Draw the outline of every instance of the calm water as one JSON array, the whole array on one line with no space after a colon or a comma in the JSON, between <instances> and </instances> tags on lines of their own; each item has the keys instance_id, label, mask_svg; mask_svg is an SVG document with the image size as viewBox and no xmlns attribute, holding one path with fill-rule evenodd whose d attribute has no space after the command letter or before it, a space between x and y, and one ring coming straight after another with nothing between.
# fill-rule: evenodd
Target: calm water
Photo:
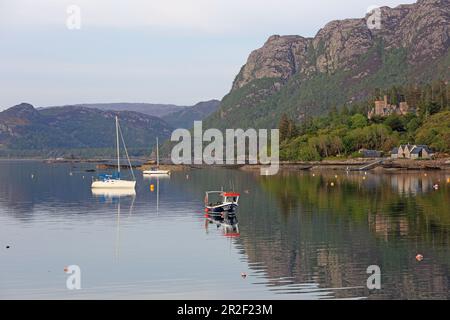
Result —
<instances>
[{"instance_id":1,"label":"calm water","mask_svg":"<svg viewBox=\"0 0 450 320\"><path fill-rule=\"evenodd\" d=\"M256 173L231 170L194 170L187 172L174 172L169 179L143 179L139 171L136 196L101 194L93 195L90 189L91 174L85 171L95 165L46 164L28 161L15 162L0 161L0 298L46 298L69 299L73 298L216 299L319 299L352 298L387 299L424 298L450 298L450 173L374 174L331 172L291 172L272 177L261 177ZM205 190L228 189L230 185L242 193L238 217L239 236L231 236L223 226L207 223L202 207ZM67 290L64 266L78 264L81 269L81 290ZM382 276L382 290L369 291L366 287L367 266L380 265ZM415 258L417 253L423 254L424 260L418 263ZM433 183L439 183L439 190L433 190Z\"/></svg>"}]
</instances>

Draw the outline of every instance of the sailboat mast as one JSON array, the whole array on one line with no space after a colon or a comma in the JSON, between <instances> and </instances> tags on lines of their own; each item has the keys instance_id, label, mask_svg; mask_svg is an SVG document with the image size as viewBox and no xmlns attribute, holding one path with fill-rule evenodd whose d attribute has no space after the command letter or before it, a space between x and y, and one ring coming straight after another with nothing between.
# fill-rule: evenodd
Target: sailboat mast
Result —
<instances>
[{"instance_id":1,"label":"sailboat mast","mask_svg":"<svg viewBox=\"0 0 450 320\"><path fill-rule=\"evenodd\" d=\"M156 148L157 154L157 165L159 168L159 149L158 136L156 139L156 144L157 150Z\"/></svg>"},{"instance_id":2,"label":"sailboat mast","mask_svg":"<svg viewBox=\"0 0 450 320\"><path fill-rule=\"evenodd\" d=\"M119 176L120 178L120 153L119 136L118 118L117 116L115 117L116 121L116 137L117 155L117 168Z\"/></svg>"}]
</instances>

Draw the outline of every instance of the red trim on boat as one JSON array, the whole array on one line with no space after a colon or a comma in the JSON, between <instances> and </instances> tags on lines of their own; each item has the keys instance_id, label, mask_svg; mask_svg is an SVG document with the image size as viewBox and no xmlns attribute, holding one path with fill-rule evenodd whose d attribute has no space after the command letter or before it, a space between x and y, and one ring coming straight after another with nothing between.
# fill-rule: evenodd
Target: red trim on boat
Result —
<instances>
[{"instance_id":1,"label":"red trim on boat","mask_svg":"<svg viewBox=\"0 0 450 320\"><path fill-rule=\"evenodd\" d=\"M234 237L240 237L240 233L225 233L224 236L227 237L233 238Z\"/></svg>"},{"instance_id":2,"label":"red trim on boat","mask_svg":"<svg viewBox=\"0 0 450 320\"><path fill-rule=\"evenodd\" d=\"M222 194L227 197L231 197L240 196L240 194L238 193L229 192L226 192Z\"/></svg>"}]
</instances>

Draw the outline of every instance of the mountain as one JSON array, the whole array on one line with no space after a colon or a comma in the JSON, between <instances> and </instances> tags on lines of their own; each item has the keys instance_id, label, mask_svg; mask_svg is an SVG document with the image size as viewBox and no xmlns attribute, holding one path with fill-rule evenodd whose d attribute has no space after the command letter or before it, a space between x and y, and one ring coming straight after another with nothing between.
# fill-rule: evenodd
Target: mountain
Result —
<instances>
[{"instance_id":1,"label":"mountain","mask_svg":"<svg viewBox=\"0 0 450 320\"><path fill-rule=\"evenodd\" d=\"M37 110L31 104L23 103L0 112L0 155L32 155L47 156L66 155L75 152L81 155L87 155L86 150L90 149L87 154L94 155L110 156L114 154L115 146L115 115L119 116L121 128L130 154L138 155L149 154L157 135L162 139L169 137L172 129L169 124L159 118L132 111L106 111L78 106L71 106L47 108Z\"/></svg>"},{"instance_id":2,"label":"mountain","mask_svg":"<svg viewBox=\"0 0 450 320\"><path fill-rule=\"evenodd\" d=\"M161 118L174 128L189 128L193 126L193 121L202 120L207 117L218 109L221 101L213 100L200 102L192 106L181 106L170 104L131 103L109 103L87 104L77 104L72 106L79 107L92 108L107 111L133 111ZM38 110L49 109L47 108L42 108ZM48 107L52 109L56 107Z\"/></svg>"},{"instance_id":3,"label":"mountain","mask_svg":"<svg viewBox=\"0 0 450 320\"><path fill-rule=\"evenodd\" d=\"M200 102L191 107L187 107L179 111L173 112L166 115L161 118L168 123L174 128L184 128L188 129L193 127L193 122L195 121L202 120L207 117L218 109L220 104L220 100L210 100L208 101Z\"/></svg>"},{"instance_id":4,"label":"mountain","mask_svg":"<svg viewBox=\"0 0 450 320\"><path fill-rule=\"evenodd\" d=\"M73 106L80 107L93 108L106 111L133 111L138 112L152 116L161 117L171 113L183 110L189 107L185 106L181 106L170 104L162 104L140 103L93 103L89 104L76 104Z\"/></svg>"},{"instance_id":5,"label":"mountain","mask_svg":"<svg viewBox=\"0 0 450 320\"><path fill-rule=\"evenodd\" d=\"M252 52L234 80L231 91L223 98L219 110L205 120L205 127L226 128L246 127L265 128L275 127L283 113L287 113L291 118L301 121L307 117L323 114L335 106L349 105L367 100L376 89L386 89L395 85L418 84L429 82L436 79L449 80L450 8L449 0L420 0L416 3L394 7L380 7L381 29L372 29L367 26L373 15L369 14L364 18L340 20L329 22L312 39L296 35L283 36L275 35L271 36L262 47Z\"/></svg>"}]
</instances>

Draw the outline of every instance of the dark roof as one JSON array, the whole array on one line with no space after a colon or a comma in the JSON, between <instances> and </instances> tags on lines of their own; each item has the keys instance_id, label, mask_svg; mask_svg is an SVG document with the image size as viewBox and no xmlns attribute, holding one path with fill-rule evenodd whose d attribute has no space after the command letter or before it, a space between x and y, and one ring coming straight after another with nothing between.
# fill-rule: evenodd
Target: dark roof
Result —
<instances>
[{"instance_id":1,"label":"dark roof","mask_svg":"<svg viewBox=\"0 0 450 320\"><path fill-rule=\"evenodd\" d=\"M400 148L404 149L407 148L409 149L411 153L416 154L417 154L423 149L428 153L435 153L426 145L415 145L407 144L405 145L400 145L400 146L399 148L395 148L390 152L394 153L398 153L399 149Z\"/></svg>"},{"instance_id":2,"label":"dark roof","mask_svg":"<svg viewBox=\"0 0 450 320\"><path fill-rule=\"evenodd\" d=\"M418 145L416 146L424 149L428 152L426 153L433 153L432 149L430 148L426 145Z\"/></svg>"},{"instance_id":3,"label":"dark roof","mask_svg":"<svg viewBox=\"0 0 450 320\"><path fill-rule=\"evenodd\" d=\"M406 147L408 150L412 149L410 148L414 146L413 145L407 144L405 145L400 145L400 149L401 147L404 151L405 149Z\"/></svg>"},{"instance_id":4,"label":"dark roof","mask_svg":"<svg viewBox=\"0 0 450 320\"><path fill-rule=\"evenodd\" d=\"M379 157L381 154L381 152L376 150L363 150L362 153L364 156L369 157Z\"/></svg>"}]
</instances>

